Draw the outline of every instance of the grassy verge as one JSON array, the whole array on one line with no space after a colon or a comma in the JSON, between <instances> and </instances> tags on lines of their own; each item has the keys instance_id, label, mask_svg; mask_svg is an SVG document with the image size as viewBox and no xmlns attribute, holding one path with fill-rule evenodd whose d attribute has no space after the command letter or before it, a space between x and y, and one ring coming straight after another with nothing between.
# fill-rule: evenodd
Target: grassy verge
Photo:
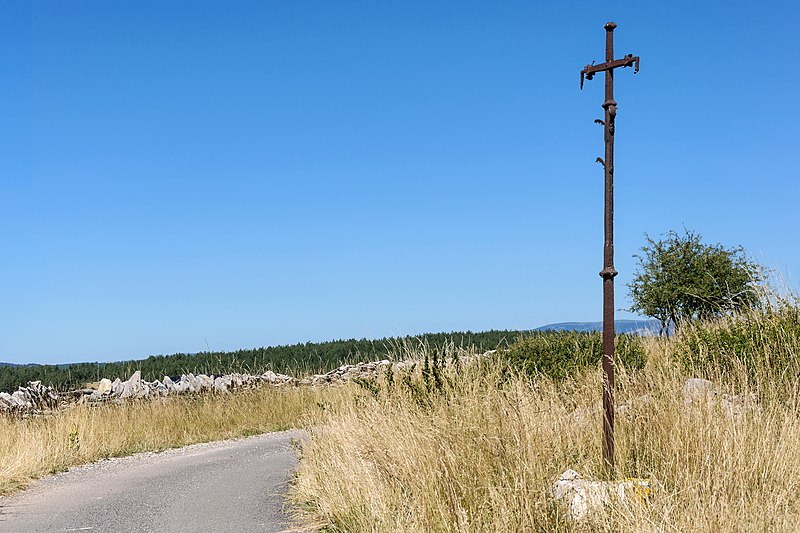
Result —
<instances>
[{"instance_id":1,"label":"grassy verge","mask_svg":"<svg viewBox=\"0 0 800 533\"><path fill-rule=\"evenodd\" d=\"M0 435L0 496L24 488L31 480L99 459L147 451L156 451L195 443L233 438L298 427L312 422L326 408L337 405L346 394L346 388L280 388L264 387L228 395L209 394L192 396L179 396L160 399L99 406L79 405L51 416L27 418L0 417L4 427Z\"/></svg>"},{"instance_id":2,"label":"grassy verge","mask_svg":"<svg viewBox=\"0 0 800 533\"><path fill-rule=\"evenodd\" d=\"M800 519L800 395L797 384L800 348L792 316L771 314L730 318L714 324L698 325L671 339L644 340L645 363L640 369L617 368L617 477L644 477L657 481L657 489L646 503L610 509L584 523L571 523L547 496L548 488L561 472L571 467L586 477L605 478L601 457L600 369L595 366L585 367L565 376L530 375L508 367L509 360L498 357L491 361L436 371L418 366L414 377L386 376L376 388L367 386L334 409L326 412L305 447L292 496L309 520L323 523L331 531L796 531ZM714 381L721 392L747 398L734 413L719 401L686 404L682 390L687 378L700 374ZM704 357L701 368L693 367L687 353L707 354L735 332L756 330L776 338L747 341L746 364L737 362L738 348L725 351L725 364L714 363L720 358Z\"/></svg>"}]
</instances>

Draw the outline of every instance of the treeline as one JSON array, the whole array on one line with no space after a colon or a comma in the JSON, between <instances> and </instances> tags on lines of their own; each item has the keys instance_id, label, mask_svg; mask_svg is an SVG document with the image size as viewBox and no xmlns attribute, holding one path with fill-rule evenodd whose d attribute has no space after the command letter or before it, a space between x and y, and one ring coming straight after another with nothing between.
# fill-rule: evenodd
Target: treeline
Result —
<instances>
[{"instance_id":1,"label":"treeline","mask_svg":"<svg viewBox=\"0 0 800 533\"><path fill-rule=\"evenodd\" d=\"M453 342L457 345L474 346L486 350L513 343L524 331L492 330L484 332L453 332L374 340L362 339L339 340L317 343L305 343L241 350L233 352L203 352L195 354L180 354L151 356L145 359L105 363L78 363L65 365L0 366L0 391L11 392L30 381L39 380L60 390L76 389L103 378L126 380L135 370L141 370L143 379L150 381L168 376L175 378L187 372L219 375L233 372L259 374L269 370L294 376L299 376L326 372L341 365L386 358L397 351L397 347L404 342L426 342L433 346L440 346L447 342Z\"/></svg>"}]
</instances>

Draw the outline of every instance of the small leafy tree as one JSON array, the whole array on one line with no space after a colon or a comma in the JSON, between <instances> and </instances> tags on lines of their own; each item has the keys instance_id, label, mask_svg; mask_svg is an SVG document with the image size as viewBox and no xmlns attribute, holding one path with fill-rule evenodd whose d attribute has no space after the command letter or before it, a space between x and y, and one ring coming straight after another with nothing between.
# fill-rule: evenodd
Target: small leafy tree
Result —
<instances>
[{"instance_id":1,"label":"small leafy tree","mask_svg":"<svg viewBox=\"0 0 800 533\"><path fill-rule=\"evenodd\" d=\"M727 248L719 244L709 245L703 243L699 234L686 230L683 235L671 230L663 239L656 241L645 234L647 244L643 246L641 255L635 255L639 262L639 267L632 282L628 286L633 304L629 310L658 319L661 323L661 334L665 333L670 325L676 328L681 321L714 317L755 305L758 301L757 286L763 281L762 268L747 257L742 247Z\"/></svg>"}]
</instances>

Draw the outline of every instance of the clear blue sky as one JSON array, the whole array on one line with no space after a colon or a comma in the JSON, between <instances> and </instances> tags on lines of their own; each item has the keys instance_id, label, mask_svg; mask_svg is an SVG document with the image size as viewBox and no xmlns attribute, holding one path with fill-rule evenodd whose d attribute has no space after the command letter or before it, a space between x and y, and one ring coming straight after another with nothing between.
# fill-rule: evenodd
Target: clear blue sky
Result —
<instances>
[{"instance_id":1,"label":"clear blue sky","mask_svg":"<svg viewBox=\"0 0 800 533\"><path fill-rule=\"evenodd\" d=\"M602 78L578 88L580 68L604 56L604 22L616 20L617 56L632 52L642 57L640 74L621 70L617 78L617 307L629 307L626 290L645 231L655 235L686 225L711 242L743 246L759 260L784 272L794 287L800 267L800 226L798 8L797 3L709 2L194 2L37 1L4 3L0 13L0 362L55 362L126 359L154 354L232 349L315 340L490 328L529 328L552 322L601 319L602 205L602 129L591 122L602 115Z\"/></svg>"}]
</instances>

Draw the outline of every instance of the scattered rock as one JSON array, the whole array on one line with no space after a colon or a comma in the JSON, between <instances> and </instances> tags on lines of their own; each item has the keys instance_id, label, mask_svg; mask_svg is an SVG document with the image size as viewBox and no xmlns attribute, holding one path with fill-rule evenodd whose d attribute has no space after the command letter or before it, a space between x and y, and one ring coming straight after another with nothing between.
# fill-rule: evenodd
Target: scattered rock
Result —
<instances>
[{"instance_id":1,"label":"scattered rock","mask_svg":"<svg viewBox=\"0 0 800 533\"><path fill-rule=\"evenodd\" d=\"M10 409L13 405L12 396L8 393L4 392L0 392L0 410L4 411Z\"/></svg>"},{"instance_id":2,"label":"scattered rock","mask_svg":"<svg viewBox=\"0 0 800 533\"><path fill-rule=\"evenodd\" d=\"M105 399L103 395L96 390L92 390L90 394L84 396L78 401L80 402L84 401L89 402L100 402Z\"/></svg>"},{"instance_id":3,"label":"scattered rock","mask_svg":"<svg viewBox=\"0 0 800 533\"><path fill-rule=\"evenodd\" d=\"M122 384L122 391L118 398L124 399L129 398L140 398L144 390L141 381L141 371L137 370L133 374L127 381Z\"/></svg>"},{"instance_id":4,"label":"scattered rock","mask_svg":"<svg viewBox=\"0 0 800 533\"><path fill-rule=\"evenodd\" d=\"M728 418L738 418L743 415L746 409L755 405L756 401L756 397L753 393L746 395L742 395L722 394L719 403L720 407Z\"/></svg>"},{"instance_id":5,"label":"scattered rock","mask_svg":"<svg viewBox=\"0 0 800 533\"><path fill-rule=\"evenodd\" d=\"M198 385L200 391L209 390L213 389L214 382L214 378L211 377L204 374L199 374L196 378Z\"/></svg>"},{"instance_id":6,"label":"scattered rock","mask_svg":"<svg viewBox=\"0 0 800 533\"><path fill-rule=\"evenodd\" d=\"M27 400L32 404L34 409L41 410L53 408L58 404L58 393L51 387L42 385L41 381L31 381L25 388Z\"/></svg>"},{"instance_id":7,"label":"scattered rock","mask_svg":"<svg viewBox=\"0 0 800 533\"><path fill-rule=\"evenodd\" d=\"M215 392L224 393L228 393L228 388L230 384L230 378L225 377L221 376L215 378L213 388Z\"/></svg>"},{"instance_id":8,"label":"scattered rock","mask_svg":"<svg viewBox=\"0 0 800 533\"><path fill-rule=\"evenodd\" d=\"M691 378L687 380L683 390L684 398L684 402L688 405L699 400L705 400L714 395L714 386L713 382L705 379L697 378Z\"/></svg>"},{"instance_id":9,"label":"scattered rock","mask_svg":"<svg viewBox=\"0 0 800 533\"><path fill-rule=\"evenodd\" d=\"M629 501L641 501L647 499L652 491L652 485L650 481L642 479L628 479L620 481L607 481L585 480L575 471L570 469L561 474L558 480L549 488L550 496L557 502L566 506L568 515L572 520L581 521L591 514L602 510L614 503L620 503L625 504Z\"/></svg>"},{"instance_id":10,"label":"scattered rock","mask_svg":"<svg viewBox=\"0 0 800 533\"><path fill-rule=\"evenodd\" d=\"M113 384L110 379L104 378L100 380L97 388L97 392L101 395L110 395L113 389Z\"/></svg>"},{"instance_id":11,"label":"scattered rock","mask_svg":"<svg viewBox=\"0 0 800 533\"><path fill-rule=\"evenodd\" d=\"M742 395L735 394L719 393L714 386L714 383L708 380L697 378L689 378L686 383L683 390L684 394L684 401L687 406L692 405L707 405L718 406L728 418L737 418L741 416L747 408L756 404L756 397L753 393Z\"/></svg>"},{"instance_id":12,"label":"scattered rock","mask_svg":"<svg viewBox=\"0 0 800 533\"><path fill-rule=\"evenodd\" d=\"M17 408L24 408L29 406L24 394L20 389L11 394L11 399L12 407Z\"/></svg>"}]
</instances>

